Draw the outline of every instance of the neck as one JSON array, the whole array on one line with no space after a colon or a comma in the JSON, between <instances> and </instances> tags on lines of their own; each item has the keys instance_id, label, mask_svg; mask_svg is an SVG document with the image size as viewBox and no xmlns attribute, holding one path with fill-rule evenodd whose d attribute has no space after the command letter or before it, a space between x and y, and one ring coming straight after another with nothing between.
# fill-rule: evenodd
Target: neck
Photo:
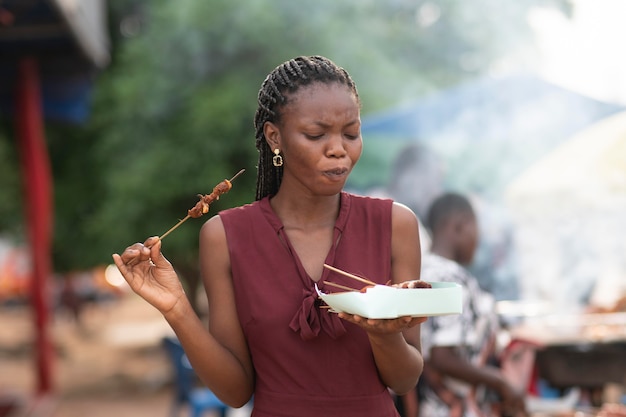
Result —
<instances>
[{"instance_id":1,"label":"neck","mask_svg":"<svg viewBox=\"0 0 626 417\"><path fill-rule=\"evenodd\" d=\"M297 228L302 229L312 227L317 227L334 226L336 220L338 216L340 205L340 194L322 197L318 196L293 196L293 194L283 193L279 192L271 199L270 203L274 211L286 228Z\"/></svg>"}]
</instances>

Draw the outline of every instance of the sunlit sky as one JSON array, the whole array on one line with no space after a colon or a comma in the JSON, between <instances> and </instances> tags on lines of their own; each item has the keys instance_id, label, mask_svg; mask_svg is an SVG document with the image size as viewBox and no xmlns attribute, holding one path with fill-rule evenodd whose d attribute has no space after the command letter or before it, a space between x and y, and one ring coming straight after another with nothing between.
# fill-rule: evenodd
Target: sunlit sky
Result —
<instances>
[{"instance_id":1,"label":"sunlit sky","mask_svg":"<svg viewBox=\"0 0 626 417\"><path fill-rule=\"evenodd\" d=\"M598 99L622 104L626 104L626 58L624 42L626 38L626 26L623 21L626 14L626 0L574 0L574 13L572 19L568 19L556 12L543 9L533 12L529 17L530 21L537 33L542 61L540 65L540 71L547 80Z\"/></svg>"}]
</instances>

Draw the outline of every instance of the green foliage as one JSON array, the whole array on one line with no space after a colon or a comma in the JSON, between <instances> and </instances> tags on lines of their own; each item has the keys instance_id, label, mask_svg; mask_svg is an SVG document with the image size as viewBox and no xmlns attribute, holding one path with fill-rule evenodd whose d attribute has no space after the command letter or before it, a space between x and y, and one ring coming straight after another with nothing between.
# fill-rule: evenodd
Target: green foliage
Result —
<instances>
[{"instance_id":1,"label":"green foliage","mask_svg":"<svg viewBox=\"0 0 626 417\"><path fill-rule=\"evenodd\" d=\"M494 0L459 1L369 0L300 2L291 0L252 0L244 3L227 0L193 1L110 0L109 4L113 62L97 79L90 121L83 127L49 126L47 132L55 179L55 267L60 270L84 268L110 261L110 254L146 237L162 233L184 216L197 200L196 193L208 194L214 185L245 167L247 172L237 179L232 191L211 207L211 213L254 200L256 154L252 121L256 105L256 94L266 74L279 63L297 55L323 54L348 69L359 87L364 114L418 97L489 70L505 53L524 47L530 35L524 14L533 5L563 5L565 1L537 1L501 2ZM13 149L0 131L0 231L9 230L19 206L14 197L18 170L12 158ZM203 219L192 219L167 238L164 249L173 262L192 271L197 261L197 234ZM372 145L385 150L384 143Z\"/></svg>"},{"instance_id":2,"label":"green foliage","mask_svg":"<svg viewBox=\"0 0 626 417\"><path fill-rule=\"evenodd\" d=\"M22 210L21 181L20 176L21 172L15 141L12 137L12 133L7 126L0 125L0 235L5 234L10 234L17 236L23 234Z\"/></svg>"},{"instance_id":3,"label":"green foliage","mask_svg":"<svg viewBox=\"0 0 626 417\"><path fill-rule=\"evenodd\" d=\"M380 136L369 136L363 139L364 143L364 149L361 157L351 174L349 185L359 190L367 189L373 184L379 184L381 187L390 182L392 178L391 166L384 161L394 161L407 145L408 141L396 139L392 141Z\"/></svg>"}]
</instances>

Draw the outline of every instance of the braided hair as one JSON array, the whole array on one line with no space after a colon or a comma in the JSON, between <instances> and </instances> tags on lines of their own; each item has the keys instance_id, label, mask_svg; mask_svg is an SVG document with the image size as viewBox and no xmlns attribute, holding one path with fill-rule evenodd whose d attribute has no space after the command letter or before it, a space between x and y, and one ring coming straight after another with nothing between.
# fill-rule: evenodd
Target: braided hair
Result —
<instances>
[{"instance_id":1,"label":"braided hair","mask_svg":"<svg viewBox=\"0 0 626 417\"><path fill-rule=\"evenodd\" d=\"M316 83L339 83L348 86L358 101L359 96L354 82L346 70L338 66L330 60L321 56L301 56L285 62L269 73L262 84L258 94L258 105L254 119L256 147L259 152L259 156L257 174L256 199L259 200L268 195L276 194L280 185L283 174L283 168L274 166L272 162L273 154L266 140L264 133L264 126L266 122L279 123L281 115L281 111L289 102L289 97L302 87Z\"/></svg>"}]
</instances>

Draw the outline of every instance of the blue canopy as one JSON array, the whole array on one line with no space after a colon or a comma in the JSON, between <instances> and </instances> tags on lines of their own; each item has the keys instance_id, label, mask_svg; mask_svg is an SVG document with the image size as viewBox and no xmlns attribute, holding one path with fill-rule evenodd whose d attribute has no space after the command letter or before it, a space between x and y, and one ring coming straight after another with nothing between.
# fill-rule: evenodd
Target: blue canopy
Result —
<instances>
[{"instance_id":1,"label":"blue canopy","mask_svg":"<svg viewBox=\"0 0 626 417\"><path fill-rule=\"evenodd\" d=\"M539 157L548 152L579 130L599 120L624 109L621 105L603 102L555 85L530 74L514 74L502 77L484 77L399 106L390 110L363 116L362 121L362 132L364 139L364 151L362 159L353 174L350 185L360 189L385 185L391 180L393 164L408 147L419 145L445 161L447 165L463 162L465 179L470 180L472 173L467 168L491 170L506 164L505 176L509 179L526 168ZM499 178L485 178L494 181ZM483 183L480 187L490 187Z\"/></svg>"}]
</instances>

